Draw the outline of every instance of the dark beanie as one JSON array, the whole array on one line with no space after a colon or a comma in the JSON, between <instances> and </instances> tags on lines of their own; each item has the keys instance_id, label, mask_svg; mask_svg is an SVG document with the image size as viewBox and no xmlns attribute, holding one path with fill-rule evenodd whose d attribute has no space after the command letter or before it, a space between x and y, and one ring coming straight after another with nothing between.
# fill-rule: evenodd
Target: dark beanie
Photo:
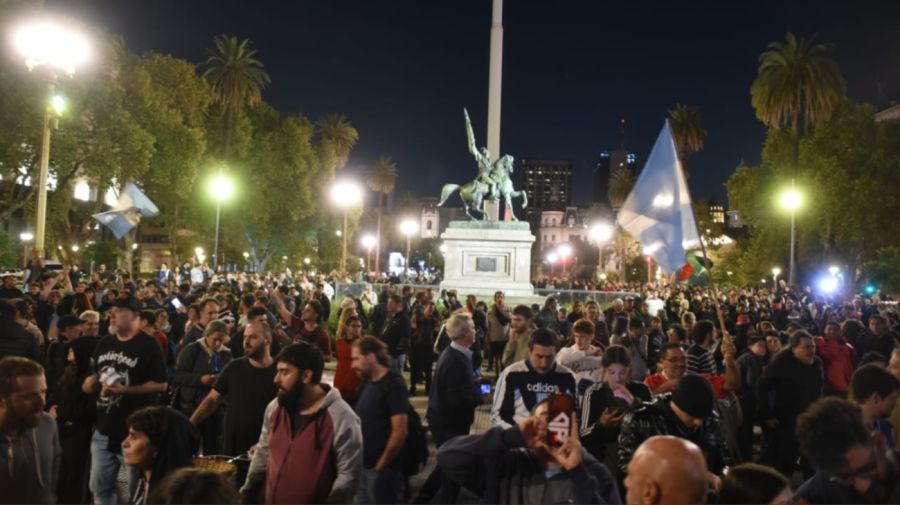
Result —
<instances>
[{"instance_id":1,"label":"dark beanie","mask_svg":"<svg viewBox=\"0 0 900 505\"><path fill-rule=\"evenodd\" d=\"M680 379L674 392L672 398L672 402L676 404L679 408L692 417L701 419L709 417L712 414L714 405L714 393L709 381L699 375L687 374Z\"/></svg>"}]
</instances>

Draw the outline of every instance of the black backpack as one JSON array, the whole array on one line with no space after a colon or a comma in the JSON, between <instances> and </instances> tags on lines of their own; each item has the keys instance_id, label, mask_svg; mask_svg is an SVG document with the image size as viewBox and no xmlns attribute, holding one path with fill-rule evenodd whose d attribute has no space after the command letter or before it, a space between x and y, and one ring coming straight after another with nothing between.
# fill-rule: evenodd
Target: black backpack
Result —
<instances>
[{"instance_id":1,"label":"black backpack","mask_svg":"<svg viewBox=\"0 0 900 505\"><path fill-rule=\"evenodd\" d=\"M429 454L427 435L426 431L422 424L421 418L410 403L407 414L407 435L404 448L403 473L407 476L412 476L416 475L423 470L428 460Z\"/></svg>"}]
</instances>

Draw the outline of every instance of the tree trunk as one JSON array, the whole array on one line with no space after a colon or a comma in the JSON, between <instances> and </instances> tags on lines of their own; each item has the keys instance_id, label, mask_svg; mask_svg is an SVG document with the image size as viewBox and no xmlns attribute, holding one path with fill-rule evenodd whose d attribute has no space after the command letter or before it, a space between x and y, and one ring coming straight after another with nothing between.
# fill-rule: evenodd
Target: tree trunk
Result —
<instances>
[{"instance_id":1,"label":"tree trunk","mask_svg":"<svg viewBox=\"0 0 900 505\"><path fill-rule=\"evenodd\" d=\"M376 245L376 252L374 268L374 272L380 272L380 254L382 247L381 230L381 226L383 201L384 193L379 192L379 204L377 218Z\"/></svg>"}]
</instances>

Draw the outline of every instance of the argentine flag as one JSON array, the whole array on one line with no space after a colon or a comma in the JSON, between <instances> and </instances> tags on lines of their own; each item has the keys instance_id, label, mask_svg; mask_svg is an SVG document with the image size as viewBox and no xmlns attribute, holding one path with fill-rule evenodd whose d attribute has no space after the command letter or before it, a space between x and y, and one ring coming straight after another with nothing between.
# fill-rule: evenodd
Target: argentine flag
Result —
<instances>
[{"instance_id":1,"label":"argentine flag","mask_svg":"<svg viewBox=\"0 0 900 505\"><path fill-rule=\"evenodd\" d=\"M617 216L617 224L642 244L645 254L649 254L667 273L675 272L686 263L686 250L699 247L700 243L689 190L677 153L670 126L666 121L642 171Z\"/></svg>"}]
</instances>

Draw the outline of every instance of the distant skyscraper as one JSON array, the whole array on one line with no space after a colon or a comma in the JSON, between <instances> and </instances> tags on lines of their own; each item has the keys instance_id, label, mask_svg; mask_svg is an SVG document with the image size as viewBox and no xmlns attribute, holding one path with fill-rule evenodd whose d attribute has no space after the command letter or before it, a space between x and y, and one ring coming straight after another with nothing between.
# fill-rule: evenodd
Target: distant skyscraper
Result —
<instances>
[{"instance_id":1,"label":"distant skyscraper","mask_svg":"<svg viewBox=\"0 0 900 505\"><path fill-rule=\"evenodd\" d=\"M608 204L609 179L612 171L617 168L627 166L637 176L637 166L635 154L627 151L625 147L625 118L619 120L619 147L612 151L605 150L601 152L593 175L592 202Z\"/></svg>"},{"instance_id":2,"label":"distant skyscraper","mask_svg":"<svg viewBox=\"0 0 900 505\"><path fill-rule=\"evenodd\" d=\"M522 188L528 196L528 206L526 210L526 215L529 221L534 225L540 222L540 213L551 206L555 207L564 208L571 205L571 189L572 167L571 162L554 160L523 160L522 179Z\"/></svg>"}]
</instances>

